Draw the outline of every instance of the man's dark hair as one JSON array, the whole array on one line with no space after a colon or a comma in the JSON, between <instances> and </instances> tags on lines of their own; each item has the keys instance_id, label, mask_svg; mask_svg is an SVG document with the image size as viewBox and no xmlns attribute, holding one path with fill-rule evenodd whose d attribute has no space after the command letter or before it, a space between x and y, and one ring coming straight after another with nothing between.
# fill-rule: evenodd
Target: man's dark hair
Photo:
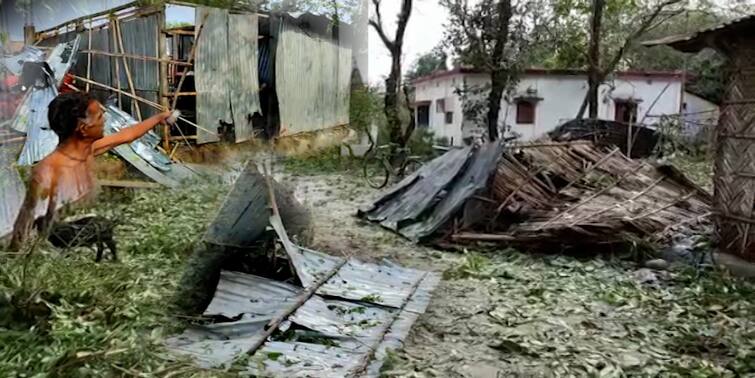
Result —
<instances>
[{"instance_id":1,"label":"man's dark hair","mask_svg":"<svg viewBox=\"0 0 755 378\"><path fill-rule=\"evenodd\" d=\"M93 99L89 94L81 92L73 92L58 95L49 105L48 110L48 121L51 128L58 136L61 143L73 135L79 120L87 117L87 109L90 103Z\"/></svg>"}]
</instances>

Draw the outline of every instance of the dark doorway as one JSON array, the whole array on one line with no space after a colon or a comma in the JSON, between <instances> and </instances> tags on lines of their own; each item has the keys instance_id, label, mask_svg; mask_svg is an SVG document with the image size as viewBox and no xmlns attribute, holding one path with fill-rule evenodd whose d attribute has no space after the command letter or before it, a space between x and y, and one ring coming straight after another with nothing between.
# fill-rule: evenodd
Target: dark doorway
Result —
<instances>
[{"instance_id":1,"label":"dark doorway","mask_svg":"<svg viewBox=\"0 0 755 378\"><path fill-rule=\"evenodd\" d=\"M625 123L637 123L637 103L633 101L621 101L617 100L615 103L615 121Z\"/></svg>"},{"instance_id":2,"label":"dark doorway","mask_svg":"<svg viewBox=\"0 0 755 378\"><path fill-rule=\"evenodd\" d=\"M429 127L429 105L421 105L417 107L417 126L420 127Z\"/></svg>"}]
</instances>

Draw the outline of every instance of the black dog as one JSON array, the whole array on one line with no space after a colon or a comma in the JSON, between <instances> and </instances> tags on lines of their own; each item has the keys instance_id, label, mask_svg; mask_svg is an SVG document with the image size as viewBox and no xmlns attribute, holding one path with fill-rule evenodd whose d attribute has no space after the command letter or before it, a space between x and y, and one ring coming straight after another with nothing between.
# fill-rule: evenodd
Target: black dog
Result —
<instances>
[{"instance_id":1,"label":"black dog","mask_svg":"<svg viewBox=\"0 0 755 378\"><path fill-rule=\"evenodd\" d=\"M97 216L89 216L70 222L55 222L50 229L48 239L54 246L65 249L73 247L92 247L96 246L97 252L95 262L101 261L105 246L110 250L113 262L117 260L116 243L113 236L114 229L117 224L115 222L103 217Z\"/></svg>"}]
</instances>

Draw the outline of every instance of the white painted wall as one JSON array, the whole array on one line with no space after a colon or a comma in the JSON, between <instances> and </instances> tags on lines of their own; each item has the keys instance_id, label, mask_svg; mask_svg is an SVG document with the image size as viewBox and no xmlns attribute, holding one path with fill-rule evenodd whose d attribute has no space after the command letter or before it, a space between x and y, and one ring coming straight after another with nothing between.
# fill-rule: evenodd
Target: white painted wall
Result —
<instances>
[{"instance_id":1,"label":"white painted wall","mask_svg":"<svg viewBox=\"0 0 755 378\"><path fill-rule=\"evenodd\" d=\"M587 91L587 82L584 75L527 74L521 80L517 89L517 94L542 98L535 107L535 124L516 124L516 105L502 101L500 120L503 124L510 126L512 132L520 136L520 140L526 141L539 138L565 121L575 117ZM637 113L638 120L650 125L657 123L661 115L678 114L681 107L681 78L670 76L621 75L610 82L599 87L599 118L609 120L615 119L615 100L633 99L639 101ZM484 74L454 74L418 83L416 90L416 101L432 101L430 117L430 127L437 136L454 137L454 144L461 144L462 106L461 100L454 92L455 88L462 87L465 80L468 85L483 85L488 81ZM454 122L447 126L443 121L443 115L435 112L435 100L452 96L457 99L454 109ZM473 126L468 122L464 122L464 138L474 133Z\"/></svg>"},{"instance_id":2,"label":"white painted wall","mask_svg":"<svg viewBox=\"0 0 755 378\"><path fill-rule=\"evenodd\" d=\"M717 125L719 116L719 107L715 104L696 95L686 92L683 100L685 104L685 108L683 112L685 123L683 129L683 133L686 137L691 138L706 137L706 135L700 135L700 133Z\"/></svg>"},{"instance_id":3,"label":"white painted wall","mask_svg":"<svg viewBox=\"0 0 755 378\"><path fill-rule=\"evenodd\" d=\"M460 98L455 92L456 88L463 87L462 80L463 75L459 74L453 75L432 80L425 81L417 84L415 95L415 102L419 103L430 101L429 124L429 128L437 138L445 137L455 145L462 145L462 103ZM453 112L453 121L450 125L445 123L445 114L437 112L436 104L439 99L446 99L446 112Z\"/></svg>"}]
</instances>

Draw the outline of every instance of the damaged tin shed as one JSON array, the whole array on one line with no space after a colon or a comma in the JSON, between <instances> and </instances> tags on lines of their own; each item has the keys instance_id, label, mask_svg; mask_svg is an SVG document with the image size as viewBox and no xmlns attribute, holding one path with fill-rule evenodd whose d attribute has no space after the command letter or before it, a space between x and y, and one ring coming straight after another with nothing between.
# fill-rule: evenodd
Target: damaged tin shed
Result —
<instances>
[{"instance_id":1,"label":"damaged tin shed","mask_svg":"<svg viewBox=\"0 0 755 378\"><path fill-rule=\"evenodd\" d=\"M195 261L206 261L200 269L187 270L182 285L192 281L197 272L217 274L217 280L210 285L197 285L179 290L178 300L197 294L192 290L208 290L214 292L209 303L201 311L204 322L190 326L182 333L167 340L166 345L174 358L186 358L203 367L232 367L246 374L256 376L289 377L327 376L339 377L377 376L388 350L398 348L419 315L424 312L430 301L430 294L441 278L438 274L398 266L389 262L371 263L343 257L338 257L302 247L291 241L284 225L292 221L285 211L279 212L272 180L259 174L253 162L249 162L239 177L205 236L203 243L195 253ZM255 250L266 233L271 233L281 247L278 254L255 260L254 271L240 272L239 256L261 255ZM211 261L205 260L209 253L220 257Z\"/></svg>"},{"instance_id":2,"label":"damaged tin shed","mask_svg":"<svg viewBox=\"0 0 755 378\"><path fill-rule=\"evenodd\" d=\"M110 96L116 96L119 108L140 120L154 114L161 107L177 108L185 115L177 128L161 130L162 148L170 152L173 144L204 144L223 140L237 143L256 138L270 138L343 126L349 123L348 113L352 71L356 68L351 46L357 29L346 23L310 13L274 13L239 5L231 9L210 7L167 1L167 5L145 6L135 2L67 22L36 34L41 46L50 46L80 38L81 42L77 62L71 70L80 88L91 92L103 102ZM194 25L170 27L165 22L167 6L195 7Z\"/></svg>"}]
</instances>

